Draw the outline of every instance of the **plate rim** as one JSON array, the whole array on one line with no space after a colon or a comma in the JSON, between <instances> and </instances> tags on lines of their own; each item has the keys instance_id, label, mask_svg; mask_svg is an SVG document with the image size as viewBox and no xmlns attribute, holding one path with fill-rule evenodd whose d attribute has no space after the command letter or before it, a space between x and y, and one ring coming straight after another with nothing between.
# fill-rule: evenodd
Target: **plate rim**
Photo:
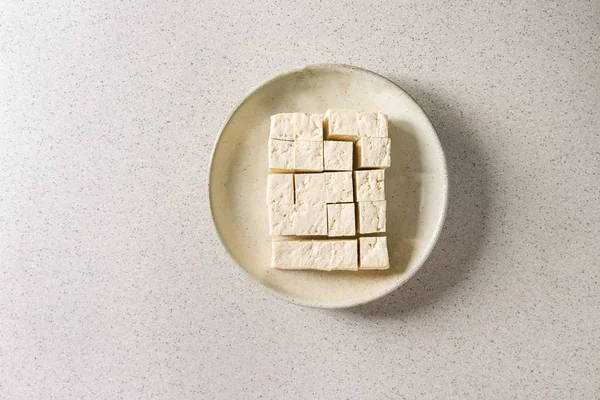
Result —
<instances>
[{"instance_id":1,"label":"plate rim","mask_svg":"<svg viewBox=\"0 0 600 400\"><path fill-rule=\"evenodd\" d=\"M220 243L229 258L254 284L278 298L297 305L313 308L326 309L343 309L355 307L374 301L387 295L401 287L421 269L431 254L438 241L445 222L447 212L449 196L449 178L446 157L438 134L429 117L418 102L407 92L397 84L383 75L364 68L347 64L335 63L319 63L300 66L278 73L261 82L246 93L242 99L234 106L220 126L218 135L214 142L209 161L209 166L207 180L207 194L212 226L217 235ZM406 274L397 282L386 290L356 301L350 301L334 303L323 303L300 300L280 292L261 282L243 267L228 249L221 232L215 221L215 213L212 200L211 187L215 154L221 140L224 131L239 108L256 92L267 85L285 76L316 68L336 70L360 71L385 81L408 96L423 114L435 137L442 164L442 180L443 190L442 209L433 235L428 246L412 272Z\"/></svg>"}]
</instances>

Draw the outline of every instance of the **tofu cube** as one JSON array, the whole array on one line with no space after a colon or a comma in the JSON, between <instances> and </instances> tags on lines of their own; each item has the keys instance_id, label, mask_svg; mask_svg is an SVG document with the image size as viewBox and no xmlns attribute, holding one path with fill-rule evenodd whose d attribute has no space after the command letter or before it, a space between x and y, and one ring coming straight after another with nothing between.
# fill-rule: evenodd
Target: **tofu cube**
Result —
<instances>
[{"instance_id":1,"label":"tofu cube","mask_svg":"<svg viewBox=\"0 0 600 400\"><path fill-rule=\"evenodd\" d=\"M328 172L324 173L325 199L325 203L342 203L353 202L354 200L352 172L348 171L349 172Z\"/></svg>"},{"instance_id":2,"label":"tofu cube","mask_svg":"<svg viewBox=\"0 0 600 400\"><path fill-rule=\"evenodd\" d=\"M303 269L325 269L328 264L331 257L331 243L327 241L294 240L292 241L273 241L272 245L271 268L292 270Z\"/></svg>"},{"instance_id":3,"label":"tofu cube","mask_svg":"<svg viewBox=\"0 0 600 400\"><path fill-rule=\"evenodd\" d=\"M293 172L294 168L294 142L274 139L270 139L268 143L268 148L269 152L268 161L269 170L273 172Z\"/></svg>"},{"instance_id":4,"label":"tofu cube","mask_svg":"<svg viewBox=\"0 0 600 400\"><path fill-rule=\"evenodd\" d=\"M316 142L323 141L324 136L323 133L323 114L314 114L294 113L292 117L293 124L294 138L297 141L307 141Z\"/></svg>"},{"instance_id":5,"label":"tofu cube","mask_svg":"<svg viewBox=\"0 0 600 400\"><path fill-rule=\"evenodd\" d=\"M361 137L356 143L356 159L358 168L388 168L391 164L391 138L367 137Z\"/></svg>"},{"instance_id":6,"label":"tofu cube","mask_svg":"<svg viewBox=\"0 0 600 400\"><path fill-rule=\"evenodd\" d=\"M294 204L294 174L269 174L267 181L267 204Z\"/></svg>"},{"instance_id":7,"label":"tofu cube","mask_svg":"<svg viewBox=\"0 0 600 400\"><path fill-rule=\"evenodd\" d=\"M323 142L296 141L294 144L294 171L312 171L319 172L323 171Z\"/></svg>"},{"instance_id":8,"label":"tofu cube","mask_svg":"<svg viewBox=\"0 0 600 400\"><path fill-rule=\"evenodd\" d=\"M373 233L380 233L386 231L386 201L374 201L372 202L361 202L357 203L358 232L362 234Z\"/></svg>"},{"instance_id":9,"label":"tofu cube","mask_svg":"<svg viewBox=\"0 0 600 400\"><path fill-rule=\"evenodd\" d=\"M327 236L328 231L327 224L327 206L325 203L307 204L296 204L295 233L298 236Z\"/></svg>"},{"instance_id":10,"label":"tofu cube","mask_svg":"<svg viewBox=\"0 0 600 400\"><path fill-rule=\"evenodd\" d=\"M361 237L359 240L359 254L360 264L359 269L361 270L388 269L390 268L386 237Z\"/></svg>"},{"instance_id":11,"label":"tofu cube","mask_svg":"<svg viewBox=\"0 0 600 400\"><path fill-rule=\"evenodd\" d=\"M349 236L355 236L355 208L354 203L343 203L341 204L327 204L328 228L328 236L332 237Z\"/></svg>"},{"instance_id":12,"label":"tofu cube","mask_svg":"<svg viewBox=\"0 0 600 400\"><path fill-rule=\"evenodd\" d=\"M388 137L388 133L387 118L384 114L378 113L362 112L357 113L358 127L358 133L360 137Z\"/></svg>"},{"instance_id":13,"label":"tofu cube","mask_svg":"<svg viewBox=\"0 0 600 400\"><path fill-rule=\"evenodd\" d=\"M292 141L295 139L295 131L293 117L294 114L290 113L280 113L271 116L270 133L270 138L273 139Z\"/></svg>"},{"instance_id":14,"label":"tofu cube","mask_svg":"<svg viewBox=\"0 0 600 400\"><path fill-rule=\"evenodd\" d=\"M356 197L356 202L375 201L381 201L385 200L385 189L384 178L385 170L368 170L366 171L354 171L354 178Z\"/></svg>"},{"instance_id":15,"label":"tofu cube","mask_svg":"<svg viewBox=\"0 0 600 400\"><path fill-rule=\"evenodd\" d=\"M325 135L327 139L348 140L355 141L359 138L358 133L358 124L357 113L355 110L339 109L331 109L326 111L324 118Z\"/></svg>"},{"instance_id":16,"label":"tofu cube","mask_svg":"<svg viewBox=\"0 0 600 400\"><path fill-rule=\"evenodd\" d=\"M295 174L295 190L296 204L324 204L326 200L325 181L326 174Z\"/></svg>"},{"instance_id":17,"label":"tofu cube","mask_svg":"<svg viewBox=\"0 0 600 400\"><path fill-rule=\"evenodd\" d=\"M339 141L324 141L324 170L329 171L351 171L353 167L353 145L351 142Z\"/></svg>"},{"instance_id":18,"label":"tofu cube","mask_svg":"<svg viewBox=\"0 0 600 400\"><path fill-rule=\"evenodd\" d=\"M358 242L355 238L350 240L335 240L331 241L330 260L329 264L327 266L327 270L358 270Z\"/></svg>"},{"instance_id":19,"label":"tofu cube","mask_svg":"<svg viewBox=\"0 0 600 400\"><path fill-rule=\"evenodd\" d=\"M276 236L295 235L296 207L294 204L281 204L273 203L269 205L269 235Z\"/></svg>"}]
</instances>

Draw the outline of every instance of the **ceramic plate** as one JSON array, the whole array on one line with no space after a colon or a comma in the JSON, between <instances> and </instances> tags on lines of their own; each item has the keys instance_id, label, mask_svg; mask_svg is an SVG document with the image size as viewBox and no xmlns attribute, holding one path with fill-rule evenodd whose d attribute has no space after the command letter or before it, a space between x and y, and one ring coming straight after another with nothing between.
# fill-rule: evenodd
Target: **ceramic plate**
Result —
<instances>
[{"instance_id":1,"label":"ceramic plate","mask_svg":"<svg viewBox=\"0 0 600 400\"><path fill-rule=\"evenodd\" d=\"M443 224L447 203L448 181L444 155L436 133L424 112L410 96L392 82L372 72L351 66L326 64L309 66L286 72L269 80L250 93L233 111L226 122L216 142L211 161L209 176L209 200L215 227L224 246L236 264L254 280L272 293L291 302L312 307L338 308L355 306L381 297L402 285L420 268L432 250ZM386 170L387 232L391 268L387 270L358 272L283 271L270 269L271 240L268 234L268 215L265 201L267 173L267 142L269 135L270 115L282 112L324 113L327 108L346 108L387 113L389 120L389 135L392 140L392 166Z\"/></svg>"}]
</instances>

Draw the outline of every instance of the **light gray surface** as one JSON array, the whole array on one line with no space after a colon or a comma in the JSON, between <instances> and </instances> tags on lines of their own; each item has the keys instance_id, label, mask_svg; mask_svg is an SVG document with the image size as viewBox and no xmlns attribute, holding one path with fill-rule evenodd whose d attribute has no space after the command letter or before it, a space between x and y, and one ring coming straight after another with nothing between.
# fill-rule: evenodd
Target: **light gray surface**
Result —
<instances>
[{"instance_id":1,"label":"light gray surface","mask_svg":"<svg viewBox=\"0 0 600 400\"><path fill-rule=\"evenodd\" d=\"M476 8L469 2L360 3L356 2L222 2L61 2L6 2L0 11L0 398L318 399L479 398L595 399L600 391L600 258L598 242L600 226L600 3L592 0L559 5L548 2L509 2ZM210 152L221 123L235 104L255 85L283 69L316 62L350 63L382 73L404 87L429 113L446 150L451 178L450 212L438 246L422 270L404 287L381 301L347 311L308 310L273 298L248 282L226 257L211 227L205 186Z\"/></svg>"}]
</instances>

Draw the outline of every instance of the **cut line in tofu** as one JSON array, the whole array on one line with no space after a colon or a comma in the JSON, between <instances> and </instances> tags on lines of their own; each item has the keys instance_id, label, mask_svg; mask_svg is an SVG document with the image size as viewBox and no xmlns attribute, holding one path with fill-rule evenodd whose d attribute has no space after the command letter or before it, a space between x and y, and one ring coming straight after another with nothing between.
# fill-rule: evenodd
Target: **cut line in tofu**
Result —
<instances>
[{"instance_id":1,"label":"cut line in tofu","mask_svg":"<svg viewBox=\"0 0 600 400\"><path fill-rule=\"evenodd\" d=\"M271 267L276 269L293 270L303 270L301 269L332 271L335 270L358 270L358 244L356 239L348 240L306 240L272 241Z\"/></svg>"},{"instance_id":2,"label":"cut line in tofu","mask_svg":"<svg viewBox=\"0 0 600 400\"><path fill-rule=\"evenodd\" d=\"M270 134L269 138L291 141L323 141L324 137L323 126L323 120L324 116L320 114L292 113L280 113L271 116Z\"/></svg>"},{"instance_id":3,"label":"cut line in tofu","mask_svg":"<svg viewBox=\"0 0 600 400\"><path fill-rule=\"evenodd\" d=\"M324 119L324 127L326 139L344 140L355 141L359 138L358 133L358 128L357 111L346 109L328 109L325 114Z\"/></svg>"},{"instance_id":4,"label":"cut line in tofu","mask_svg":"<svg viewBox=\"0 0 600 400\"><path fill-rule=\"evenodd\" d=\"M390 266L387 245L387 241L386 237L361 237L359 240L359 270L378 270L389 269Z\"/></svg>"},{"instance_id":5,"label":"cut line in tofu","mask_svg":"<svg viewBox=\"0 0 600 400\"><path fill-rule=\"evenodd\" d=\"M362 137L355 143L356 153L356 164L357 168L388 168L391 164L391 138L375 137Z\"/></svg>"},{"instance_id":6,"label":"cut line in tofu","mask_svg":"<svg viewBox=\"0 0 600 400\"><path fill-rule=\"evenodd\" d=\"M294 172L294 142L275 139L269 139L268 144L268 167L271 172Z\"/></svg>"},{"instance_id":7,"label":"cut line in tofu","mask_svg":"<svg viewBox=\"0 0 600 400\"><path fill-rule=\"evenodd\" d=\"M385 170L365 170L363 171L355 171L354 176L355 194L357 202L370 201L381 201L385 200Z\"/></svg>"},{"instance_id":8,"label":"cut line in tofu","mask_svg":"<svg viewBox=\"0 0 600 400\"><path fill-rule=\"evenodd\" d=\"M353 154L354 150L352 142L342 141L328 141L324 141L324 148L323 152L324 156L324 171L351 171L353 168Z\"/></svg>"},{"instance_id":9,"label":"cut line in tofu","mask_svg":"<svg viewBox=\"0 0 600 400\"><path fill-rule=\"evenodd\" d=\"M386 231L386 201L376 201L372 202L361 202L357 203L357 229L359 234L381 233Z\"/></svg>"}]
</instances>

